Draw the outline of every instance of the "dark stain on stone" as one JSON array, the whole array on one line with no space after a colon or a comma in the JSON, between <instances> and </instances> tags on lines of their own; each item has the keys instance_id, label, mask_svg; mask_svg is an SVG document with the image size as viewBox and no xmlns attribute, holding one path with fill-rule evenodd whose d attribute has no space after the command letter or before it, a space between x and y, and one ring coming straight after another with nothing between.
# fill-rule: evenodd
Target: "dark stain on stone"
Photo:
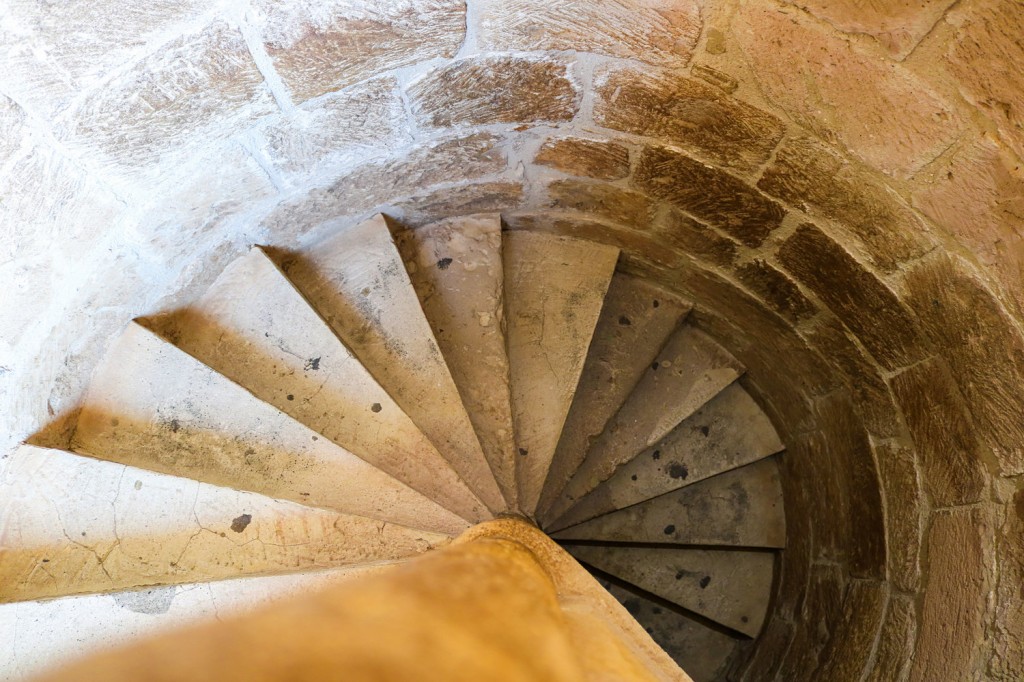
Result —
<instances>
[{"instance_id":1,"label":"dark stain on stone","mask_svg":"<svg viewBox=\"0 0 1024 682\"><path fill-rule=\"evenodd\" d=\"M707 437L709 435L709 431L710 431L709 427L705 425L700 427L700 430L703 436Z\"/></svg>"},{"instance_id":2,"label":"dark stain on stone","mask_svg":"<svg viewBox=\"0 0 1024 682\"><path fill-rule=\"evenodd\" d=\"M637 474L636 476L635 474L631 476L631 480L633 481L637 481L638 479Z\"/></svg>"},{"instance_id":3,"label":"dark stain on stone","mask_svg":"<svg viewBox=\"0 0 1024 682\"><path fill-rule=\"evenodd\" d=\"M518 450L519 454L524 457L528 455L528 450L525 448L521 448L521 446Z\"/></svg>"},{"instance_id":4,"label":"dark stain on stone","mask_svg":"<svg viewBox=\"0 0 1024 682\"><path fill-rule=\"evenodd\" d=\"M453 261L453 258L448 257L438 260L436 264L439 269L443 270L447 270Z\"/></svg>"},{"instance_id":5,"label":"dark stain on stone","mask_svg":"<svg viewBox=\"0 0 1024 682\"><path fill-rule=\"evenodd\" d=\"M656 607L652 607L652 612L655 614L661 614L663 610L659 607L655 606Z\"/></svg>"},{"instance_id":6,"label":"dark stain on stone","mask_svg":"<svg viewBox=\"0 0 1024 682\"><path fill-rule=\"evenodd\" d=\"M293 394L289 394L286 396L287 400L292 401L294 400L294 396Z\"/></svg>"},{"instance_id":7,"label":"dark stain on stone","mask_svg":"<svg viewBox=\"0 0 1024 682\"><path fill-rule=\"evenodd\" d=\"M237 533L242 533L250 523L252 519L251 514L243 514L233 520L231 526L231 530Z\"/></svg>"},{"instance_id":8,"label":"dark stain on stone","mask_svg":"<svg viewBox=\"0 0 1024 682\"><path fill-rule=\"evenodd\" d=\"M660 362L658 361L654 361L656 362L652 363L651 369L656 371L659 367L660 366Z\"/></svg>"},{"instance_id":9,"label":"dark stain on stone","mask_svg":"<svg viewBox=\"0 0 1024 682\"><path fill-rule=\"evenodd\" d=\"M636 616L641 609L641 604L639 600L630 598L624 601L623 605L630 614Z\"/></svg>"},{"instance_id":10,"label":"dark stain on stone","mask_svg":"<svg viewBox=\"0 0 1024 682\"><path fill-rule=\"evenodd\" d=\"M674 462L669 467L668 472L671 478L685 480L688 475L688 467L684 464Z\"/></svg>"},{"instance_id":11,"label":"dark stain on stone","mask_svg":"<svg viewBox=\"0 0 1024 682\"><path fill-rule=\"evenodd\" d=\"M660 450L654 450L652 454L652 459L655 460L660 460L661 454Z\"/></svg>"},{"instance_id":12,"label":"dark stain on stone","mask_svg":"<svg viewBox=\"0 0 1024 682\"><path fill-rule=\"evenodd\" d=\"M742 615L741 620L743 623L747 623L749 622L749 618L747 616L743 616Z\"/></svg>"},{"instance_id":13,"label":"dark stain on stone","mask_svg":"<svg viewBox=\"0 0 1024 682\"><path fill-rule=\"evenodd\" d=\"M656 299L654 300L653 301L653 306L654 308L658 308L660 306L660 302Z\"/></svg>"},{"instance_id":14,"label":"dark stain on stone","mask_svg":"<svg viewBox=\"0 0 1024 682\"><path fill-rule=\"evenodd\" d=\"M674 534L676 529L674 525L672 524L666 526L663 530L664 534L666 535L670 535Z\"/></svg>"},{"instance_id":15,"label":"dark stain on stone","mask_svg":"<svg viewBox=\"0 0 1024 682\"><path fill-rule=\"evenodd\" d=\"M311 370L319 370L319 368L321 357L315 357L317 358L312 358L307 361L304 366L304 369L308 371Z\"/></svg>"},{"instance_id":16,"label":"dark stain on stone","mask_svg":"<svg viewBox=\"0 0 1024 682\"><path fill-rule=\"evenodd\" d=\"M630 326L631 322L629 318L628 317L623 315L622 317L621 315L618 321L620 325L625 326Z\"/></svg>"},{"instance_id":17,"label":"dark stain on stone","mask_svg":"<svg viewBox=\"0 0 1024 682\"><path fill-rule=\"evenodd\" d=\"M379 403L374 403L371 407L371 411L375 413L378 413L382 411L382 405Z\"/></svg>"},{"instance_id":18,"label":"dark stain on stone","mask_svg":"<svg viewBox=\"0 0 1024 682\"><path fill-rule=\"evenodd\" d=\"M172 432L176 433L180 430L181 426L179 420L175 419L172 419L169 425Z\"/></svg>"},{"instance_id":19,"label":"dark stain on stone","mask_svg":"<svg viewBox=\"0 0 1024 682\"><path fill-rule=\"evenodd\" d=\"M48 559L44 558L43 560L42 558L42 563L48 563L51 561Z\"/></svg>"},{"instance_id":20,"label":"dark stain on stone","mask_svg":"<svg viewBox=\"0 0 1024 682\"><path fill-rule=\"evenodd\" d=\"M141 480L136 480L134 484L134 488L136 491L141 489L143 484Z\"/></svg>"},{"instance_id":21,"label":"dark stain on stone","mask_svg":"<svg viewBox=\"0 0 1024 682\"><path fill-rule=\"evenodd\" d=\"M705 576L699 580L699 585L701 589L705 589L709 584L711 580L710 576Z\"/></svg>"}]
</instances>

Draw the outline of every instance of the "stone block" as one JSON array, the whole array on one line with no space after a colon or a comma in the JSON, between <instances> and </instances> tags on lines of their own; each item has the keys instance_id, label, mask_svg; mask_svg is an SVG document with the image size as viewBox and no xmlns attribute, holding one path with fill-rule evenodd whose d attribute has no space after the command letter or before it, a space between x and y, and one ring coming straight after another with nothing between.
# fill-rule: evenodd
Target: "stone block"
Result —
<instances>
[{"instance_id":1,"label":"stone block","mask_svg":"<svg viewBox=\"0 0 1024 682\"><path fill-rule=\"evenodd\" d=\"M885 516L888 576L894 587L909 592L915 592L919 589L921 576L920 557L924 510L926 506L919 480L914 450L893 441L872 444L879 471L885 502Z\"/></svg>"},{"instance_id":2,"label":"stone block","mask_svg":"<svg viewBox=\"0 0 1024 682\"><path fill-rule=\"evenodd\" d=\"M985 488L985 474L980 456L981 451L975 427L958 388L944 363L933 358L910 368L890 379L892 389L915 444L922 472L922 479L934 505L942 507L968 504L980 501Z\"/></svg>"},{"instance_id":3,"label":"stone block","mask_svg":"<svg viewBox=\"0 0 1024 682\"><path fill-rule=\"evenodd\" d=\"M824 146L808 138L787 139L758 183L760 189L813 216L820 216L840 223L862 243L876 266L885 271L893 271L901 262L921 256L929 249L928 228L895 193L857 165L848 162Z\"/></svg>"},{"instance_id":4,"label":"stone block","mask_svg":"<svg viewBox=\"0 0 1024 682\"><path fill-rule=\"evenodd\" d=\"M534 158L534 163L552 168L573 175L605 180L617 180L627 177L630 171L629 149L615 142L592 140L574 137L550 138L542 146Z\"/></svg>"},{"instance_id":5,"label":"stone block","mask_svg":"<svg viewBox=\"0 0 1024 682\"><path fill-rule=\"evenodd\" d=\"M798 0L792 3L805 9L817 17L826 21L840 31L850 34L865 34L874 38L895 57L901 58L907 55L941 18L946 9L953 4L955 0L890 0L886 2L866 4L855 0Z\"/></svg>"},{"instance_id":6,"label":"stone block","mask_svg":"<svg viewBox=\"0 0 1024 682\"><path fill-rule=\"evenodd\" d=\"M702 23L699 3L692 0L593 0L583 3L561 0L539 3L534 0L484 0L479 3L478 41L480 49L496 51L570 51L589 52L665 65L684 65L690 58L699 39Z\"/></svg>"},{"instance_id":7,"label":"stone block","mask_svg":"<svg viewBox=\"0 0 1024 682\"><path fill-rule=\"evenodd\" d=\"M888 607L879 636L874 664L865 682L903 682L908 678L910 664L913 659L914 650L917 633L917 619L915 605L909 597L891 594Z\"/></svg>"},{"instance_id":8,"label":"stone block","mask_svg":"<svg viewBox=\"0 0 1024 682\"><path fill-rule=\"evenodd\" d=\"M25 123L25 113L14 101L0 94L0 169L21 149L26 136Z\"/></svg>"},{"instance_id":9,"label":"stone block","mask_svg":"<svg viewBox=\"0 0 1024 682\"><path fill-rule=\"evenodd\" d=\"M728 96L722 90L671 72L646 72L612 65L598 67L594 75L595 83L594 122L604 127L662 140L725 168L740 171L752 171L765 162L785 132L785 126L779 119L746 103Z\"/></svg>"},{"instance_id":10,"label":"stone block","mask_svg":"<svg viewBox=\"0 0 1024 682\"><path fill-rule=\"evenodd\" d=\"M843 601L847 580L839 567L819 564L812 568L807 595L796 624L796 634L776 679L787 680L803 680L814 679L814 674L819 667L820 652L836 629L842 618Z\"/></svg>"},{"instance_id":11,"label":"stone block","mask_svg":"<svg viewBox=\"0 0 1024 682\"><path fill-rule=\"evenodd\" d=\"M739 179L720 170L694 160L683 154L664 147L646 147L642 153L634 179L635 185L650 195L668 201L696 218L721 229L747 246L754 247L760 246L768 235L780 225L786 211L782 207Z\"/></svg>"},{"instance_id":12,"label":"stone block","mask_svg":"<svg viewBox=\"0 0 1024 682\"><path fill-rule=\"evenodd\" d=\"M794 324L813 317L817 312L816 306L810 302L793 280L762 259L754 259L736 267L735 272L738 279L778 314Z\"/></svg>"},{"instance_id":13,"label":"stone block","mask_svg":"<svg viewBox=\"0 0 1024 682\"><path fill-rule=\"evenodd\" d=\"M776 6L772 3L750 3L743 5L734 24L734 34L767 97L791 114L796 121L821 136L836 139L863 161L888 173L901 176L909 175L939 155L955 138L965 124L957 112L922 81L899 65L876 58L859 50L844 36L823 29L804 18L798 10Z\"/></svg>"},{"instance_id":14,"label":"stone block","mask_svg":"<svg viewBox=\"0 0 1024 682\"><path fill-rule=\"evenodd\" d=\"M1024 341L1012 320L979 280L970 275L963 264L948 255L922 262L905 276L910 304L952 371L978 427L977 435L989 444L1004 475L1016 475L1024 472L1024 424L1020 417L1024 412Z\"/></svg>"},{"instance_id":15,"label":"stone block","mask_svg":"<svg viewBox=\"0 0 1024 682\"><path fill-rule=\"evenodd\" d=\"M652 201L644 194L603 183L592 183L567 179L554 181L547 186L548 201L546 207L562 210L575 211L592 215L598 219L622 224L637 229L646 229L652 220L654 208Z\"/></svg>"},{"instance_id":16,"label":"stone block","mask_svg":"<svg viewBox=\"0 0 1024 682\"><path fill-rule=\"evenodd\" d=\"M275 0L257 0L255 4L259 11L257 25L274 66L298 103L348 86L383 72L428 59L453 57L464 41L466 16L465 0L407 0L364 2L352 2L348 0L294 0L283 2Z\"/></svg>"},{"instance_id":17,"label":"stone block","mask_svg":"<svg viewBox=\"0 0 1024 682\"><path fill-rule=\"evenodd\" d=\"M870 662L873 646L881 627L888 595L887 586L883 583L861 580L853 580L847 589L843 604L843 616L822 655L822 665L814 678L821 680L861 680Z\"/></svg>"},{"instance_id":18,"label":"stone block","mask_svg":"<svg viewBox=\"0 0 1024 682\"><path fill-rule=\"evenodd\" d=\"M1005 517L998 531L997 542L997 552L999 575L995 598L996 605L995 622L992 631L993 646L988 666L989 679L1000 680L1011 680L1024 679L1024 603L1021 599L1020 590L1024 580L1024 543L1020 542L1024 534L1024 491L1017 489L1006 509Z\"/></svg>"},{"instance_id":19,"label":"stone block","mask_svg":"<svg viewBox=\"0 0 1024 682\"><path fill-rule=\"evenodd\" d=\"M721 235L711 228L691 218L675 208L663 204L658 211L658 215L654 222L653 231L675 247L683 254L714 265L725 266L731 265L735 261L737 250L736 243L731 239Z\"/></svg>"},{"instance_id":20,"label":"stone block","mask_svg":"<svg viewBox=\"0 0 1024 682\"><path fill-rule=\"evenodd\" d=\"M415 114L423 126L438 128L460 125L487 125L499 123L526 123L567 121L574 118L581 96L567 63L536 57L494 56L458 61L438 68L426 74L409 87L408 94Z\"/></svg>"},{"instance_id":21,"label":"stone block","mask_svg":"<svg viewBox=\"0 0 1024 682\"><path fill-rule=\"evenodd\" d=\"M874 357L889 370L908 365L921 357L921 341L911 316L891 289L859 262L837 242L814 225L805 222L780 247L777 256L782 265L797 279L813 291L846 325Z\"/></svg>"},{"instance_id":22,"label":"stone block","mask_svg":"<svg viewBox=\"0 0 1024 682\"><path fill-rule=\"evenodd\" d=\"M411 227L418 227L447 217L515 210L519 207L524 194L523 186L516 182L495 181L470 184L436 190L415 196L396 205L403 217L403 223Z\"/></svg>"}]
</instances>

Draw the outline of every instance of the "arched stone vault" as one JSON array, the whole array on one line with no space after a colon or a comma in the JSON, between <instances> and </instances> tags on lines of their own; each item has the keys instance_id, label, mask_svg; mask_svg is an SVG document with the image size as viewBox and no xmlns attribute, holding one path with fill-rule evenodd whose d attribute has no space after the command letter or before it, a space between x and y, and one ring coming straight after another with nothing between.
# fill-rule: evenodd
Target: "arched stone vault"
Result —
<instances>
[{"instance_id":1,"label":"arched stone vault","mask_svg":"<svg viewBox=\"0 0 1024 682\"><path fill-rule=\"evenodd\" d=\"M12 0L0 22L0 272L5 330L0 336L0 405L8 446L51 424L38 438L57 443L105 342L133 317L187 301L251 243L305 247L380 210L413 227L450 215L501 210L507 229L548 231L614 244L625 252L621 267L670 286L696 301L695 320L749 369L744 381L783 435L789 541L772 618L739 674L742 679L1022 679L1024 525L1024 294L1020 232L1024 226L1024 46L1024 8L1012 0L902 2L594 0L382 0L371 2L237 0L140 3L72 2L58 12L34 0Z\"/></svg>"}]
</instances>

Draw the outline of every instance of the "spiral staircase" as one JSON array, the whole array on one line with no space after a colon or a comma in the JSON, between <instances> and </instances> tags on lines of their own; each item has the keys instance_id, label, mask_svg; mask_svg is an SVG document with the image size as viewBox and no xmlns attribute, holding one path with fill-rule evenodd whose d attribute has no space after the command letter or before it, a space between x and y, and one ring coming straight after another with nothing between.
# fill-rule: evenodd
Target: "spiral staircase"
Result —
<instances>
[{"instance_id":1,"label":"spiral staircase","mask_svg":"<svg viewBox=\"0 0 1024 682\"><path fill-rule=\"evenodd\" d=\"M785 547L785 523L777 462L783 447L769 420L737 381L745 371L733 357L686 321L692 303L617 270L618 250L602 244L537 233L503 230L498 214L457 217L410 231L380 215L300 253L258 246L230 265L198 300L180 310L137 320L109 347L78 414L69 452L26 444L0 480L3 551L0 561L0 636L18 656L0 662L0 679L22 679L74 656L161 628L229 612L389 566L443 546L473 524L504 514L530 518L589 570L695 681L720 680L759 634L772 598L778 553Z\"/></svg>"}]
</instances>

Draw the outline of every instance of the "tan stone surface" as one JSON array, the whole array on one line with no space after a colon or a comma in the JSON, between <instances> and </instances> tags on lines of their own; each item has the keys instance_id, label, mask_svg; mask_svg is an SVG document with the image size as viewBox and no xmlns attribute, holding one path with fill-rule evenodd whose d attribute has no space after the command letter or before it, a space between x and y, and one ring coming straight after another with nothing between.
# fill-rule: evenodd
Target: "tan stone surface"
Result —
<instances>
[{"instance_id":1,"label":"tan stone surface","mask_svg":"<svg viewBox=\"0 0 1024 682\"><path fill-rule=\"evenodd\" d=\"M1021 647L1024 642L1024 604L1020 597L1020 587L1024 582L1024 548L1019 540L1024 534L1024 492L1017 489L1005 510L1005 516L998 530L997 541L997 560L1000 567L995 595L996 607L994 627L992 631L993 642L992 655L988 663L987 672L993 679L1010 680L1024 676L1024 652Z\"/></svg>"},{"instance_id":2,"label":"tan stone surface","mask_svg":"<svg viewBox=\"0 0 1024 682\"><path fill-rule=\"evenodd\" d=\"M960 262L946 257L939 257L922 263L907 274L907 285L910 292L910 304L949 365L979 429L976 433L990 445L1004 475L1024 473L1024 424L1014 416L1024 413L1024 342L1004 310L979 281L968 274Z\"/></svg>"},{"instance_id":3,"label":"tan stone surface","mask_svg":"<svg viewBox=\"0 0 1024 682\"><path fill-rule=\"evenodd\" d=\"M594 121L605 127L647 137L662 139L682 149L729 169L751 172L765 162L785 131L784 124L774 116L728 96L719 89L670 73L648 73L616 65L599 67L595 73Z\"/></svg>"},{"instance_id":4,"label":"tan stone surface","mask_svg":"<svg viewBox=\"0 0 1024 682\"><path fill-rule=\"evenodd\" d=\"M552 537L561 540L595 540L619 542L778 548L785 547L785 521L778 468L774 459L768 458L739 469L727 472L637 505L552 533Z\"/></svg>"},{"instance_id":5,"label":"tan stone surface","mask_svg":"<svg viewBox=\"0 0 1024 682\"><path fill-rule=\"evenodd\" d=\"M486 517L486 511L430 441L335 334L262 250L255 248L229 266L200 298L179 312L146 322L184 351L253 394L257 398L424 495L426 499L403 501L406 523L438 515L438 504L473 522Z\"/></svg>"},{"instance_id":6,"label":"tan stone surface","mask_svg":"<svg viewBox=\"0 0 1024 682\"><path fill-rule=\"evenodd\" d=\"M548 139L538 151L534 158L534 163L553 168L573 175L606 180L616 180L624 178L629 174L630 157L628 147L613 142L572 137L563 137Z\"/></svg>"},{"instance_id":7,"label":"tan stone surface","mask_svg":"<svg viewBox=\"0 0 1024 682\"><path fill-rule=\"evenodd\" d=\"M378 216L339 233L289 260L283 270L335 332L432 442L467 486L493 511L502 510L505 505L454 382L435 339L383 216Z\"/></svg>"},{"instance_id":8,"label":"tan stone surface","mask_svg":"<svg viewBox=\"0 0 1024 682\"><path fill-rule=\"evenodd\" d=\"M669 548L570 545L567 551L582 562L727 627L755 638L759 632L768 608L774 571L775 556L766 552L742 552Z\"/></svg>"},{"instance_id":9,"label":"tan stone surface","mask_svg":"<svg viewBox=\"0 0 1024 682\"><path fill-rule=\"evenodd\" d=\"M516 469L520 510L530 514L534 512L580 377L605 295L619 255L617 249L591 243L539 234L516 231L505 233L503 246L505 307L516 447L519 454Z\"/></svg>"},{"instance_id":10,"label":"tan stone surface","mask_svg":"<svg viewBox=\"0 0 1024 682\"><path fill-rule=\"evenodd\" d=\"M885 617L879 635L874 663L865 682L903 682L908 679L910 665L912 661L917 633L917 619L915 605L910 599L897 595L891 595Z\"/></svg>"},{"instance_id":11,"label":"tan stone surface","mask_svg":"<svg viewBox=\"0 0 1024 682\"><path fill-rule=\"evenodd\" d=\"M883 584L871 581L854 580L850 582L843 603L843 619L838 625L822 655L822 667L816 672L817 679L830 680L848 680L861 679L872 662L872 649L878 637L889 592Z\"/></svg>"},{"instance_id":12,"label":"tan stone surface","mask_svg":"<svg viewBox=\"0 0 1024 682\"><path fill-rule=\"evenodd\" d=\"M955 4L954 0L886 0L863 2L856 0L796 0L793 4L804 8L846 34L869 34L896 57L904 57L928 34L950 6Z\"/></svg>"},{"instance_id":13,"label":"tan stone surface","mask_svg":"<svg viewBox=\"0 0 1024 682\"><path fill-rule=\"evenodd\" d=\"M916 447L917 457L921 465L923 484L935 506L943 507L968 504L980 501L985 489L985 475L982 465L980 445L975 434L976 430L962 397L945 364L940 361L929 360L914 366L890 379L890 384Z\"/></svg>"},{"instance_id":14,"label":"tan stone surface","mask_svg":"<svg viewBox=\"0 0 1024 682\"><path fill-rule=\"evenodd\" d=\"M260 11L257 25L276 70L299 102L348 86L375 74L430 58L454 56L463 41L465 33L465 0L399 0L392 2L351 2L347 0L292 0L285 2L258 0L255 4Z\"/></svg>"},{"instance_id":15,"label":"tan stone surface","mask_svg":"<svg viewBox=\"0 0 1024 682\"><path fill-rule=\"evenodd\" d=\"M534 57L495 56L457 61L430 72L409 86L408 93L414 113L423 125L438 128L470 124L479 125L520 122L567 121L573 118L579 103L580 95L567 63Z\"/></svg>"},{"instance_id":16,"label":"tan stone surface","mask_svg":"<svg viewBox=\"0 0 1024 682\"><path fill-rule=\"evenodd\" d=\"M666 240L682 252L701 261L720 266L730 266L736 260L737 246L735 241L722 235L678 210L663 204L653 226L653 232Z\"/></svg>"},{"instance_id":17,"label":"tan stone surface","mask_svg":"<svg viewBox=\"0 0 1024 682\"><path fill-rule=\"evenodd\" d=\"M301 424L135 323L112 345L93 378L71 442L73 451L110 461L333 510L452 533L463 529L465 522L407 486Z\"/></svg>"},{"instance_id":18,"label":"tan stone surface","mask_svg":"<svg viewBox=\"0 0 1024 682\"><path fill-rule=\"evenodd\" d=\"M920 557L926 504L915 459L915 452L911 447L896 443L872 443L876 459L885 502L885 522L888 577L894 587L909 592L915 592L919 589L921 580L921 568Z\"/></svg>"},{"instance_id":19,"label":"tan stone surface","mask_svg":"<svg viewBox=\"0 0 1024 682\"><path fill-rule=\"evenodd\" d=\"M896 194L864 169L843 159L836 152L809 138L797 138L785 141L757 184L760 189L814 216L820 216L840 223L861 241L876 266L886 271L894 270L902 262L924 254L929 246L928 228Z\"/></svg>"},{"instance_id":20,"label":"tan stone surface","mask_svg":"<svg viewBox=\"0 0 1024 682\"><path fill-rule=\"evenodd\" d=\"M814 316L818 311L799 288L796 283L780 271L762 259L755 259L736 266L736 276L745 286L756 294L776 312L789 321L795 324Z\"/></svg>"},{"instance_id":21,"label":"tan stone surface","mask_svg":"<svg viewBox=\"0 0 1024 682\"><path fill-rule=\"evenodd\" d=\"M398 559L447 543L448 537L361 517L345 515L85 457L61 451L25 447L17 452L1 478L4 523L0 537L6 550L0 556L0 573L3 577L0 602L19 601L67 595L115 591L144 586L160 586L262 574L308 571L337 566Z\"/></svg>"},{"instance_id":22,"label":"tan stone surface","mask_svg":"<svg viewBox=\"0 0 1024 682\"><path fill-rule=\"evenodd\" d=\"M480 3L480 43L482 48L498 51L519 50L572 50L674 65L684 65L689 59L699 38L701 28L700 3L690 0L593 0L584 5L564 0L540 3L529 0L486 0Z\"/></svg>"},{"instance_id":23,"label":"tan stone surface","mask_svg":"<svg viewBox=\"0 0 1024 682\"><path fill-rule=\"evenodd\" d=\"M938 679L975 679L979 674L978 655L983 644L988 599L992 588L992 526L985 509L976 508L937 512L933 514L927 541L929 563L918 638L910 678L914 682L923 682Z\"/></svg>"},{"instance_id":24,"label":"tan stone surface","mask_svg":"<svg viewBox=\"0 0 1024 682\"><path fill-rule=\"evenodd\" d=\"M641 502L782 451L784 447L767 417L741 386L734 382L680 424L662 439L616 469L613 475L584 497L558 520L560 524L570 525Z\"/></svg>"},{"instance_id":25,"label":"tan stone surface","mask_svg":"<svg viewBox=\"0 0 1024 682\"><path fill-rule=\"evenodd\" d=\"M509 360L506 349L501 224L498 215L481 215L450 219L413 230L402 230L396 234L396 243L439 346L462 398L485 455L510 510L516 508L516 451L512 417Z\"/></svg>"},{"instance_id":26,"label":"tan stone surface","mask_svg":"<svg viewBox=\"0 0 1024 682\"><path fill-rule=\"evenodd\" d=\"M839 243L812 224L804 223L783 244L778 251L778 259L791 274L808 287L841 319L880 363L890 369L910 364L921 357L921 341L913 320L896 295L888 286L862 265Z\"/></svg>"},{"instance_id":27,"label":"tan stone surface","mask_svg":"<svg viewBox=\"0 0 1024 682\"><path fill-rule=\"evenodd\" d=\"M954 138L963 125L960 115L927 85L899 66L876 59L854 47L845 37L824 30L801 16L799 10L779 7L772 2L745 2L734 26L734 36L745 54L762 88L770 99L787 110L799 123L815 131L820 137L837 139L861 159L885 172L900 175L910 174L938 155Z\"/></svg>"},{"instance_id":28,"label":"tan stone surface","mask_svg":"<svg viewBox=\"0 0 1024 682\"><path fill-rule=\"evenodd\" d=\"M634 179L636 186L653 196L666 200L699 219L721 229L747 246L756 247L761 245L768 234L779 226L785 213L783 208L737 178L710 166L705 165L669 148L647 147L641 155Z\"/></svg>"},{"instance_id":29,"label":"tan stone surface","mask_svg":"<svg viewBox=\"0 0 1024 682\"><path fill-rule=\"evenodd\" d=\"M610 283L590 346L575 397L563 427L557 449L551 464L538 505L538 518L551 520L545 513L582 462L592 442L598 438L608 422L625 401L652 362L667 339L692 307L689 303L660 288L623 274L616 274Z\"/></svg>"},{"instance_id":30,"label":"tan stone surface","mask_svg":"<svg viewBox=\"0 0 1024 682\"><path fill-rule=\"evenodd\" d=\"M668 340L626 401L592 445L585 459L549 511L550 518L558 518L587 493L609 478L618 466L632 459L645 449L658 442L680 423L736 379L743 372L740 364L712 340L689 325L684 325Z\"/></svg>"},{"instance_id":31,"label":"tan stone surface","mask_svg":"<svg viewBox=\"0 0 1024 682\"><path fill-rule=\"evenodd\" d=\"M593 183L574 180L556 180L547 186L548 201L546 208L579 212L612 222L639 227L649 224L653 218L654 205L650 198L643 194L604 183Z\"/></svg>"}]
</instances>

